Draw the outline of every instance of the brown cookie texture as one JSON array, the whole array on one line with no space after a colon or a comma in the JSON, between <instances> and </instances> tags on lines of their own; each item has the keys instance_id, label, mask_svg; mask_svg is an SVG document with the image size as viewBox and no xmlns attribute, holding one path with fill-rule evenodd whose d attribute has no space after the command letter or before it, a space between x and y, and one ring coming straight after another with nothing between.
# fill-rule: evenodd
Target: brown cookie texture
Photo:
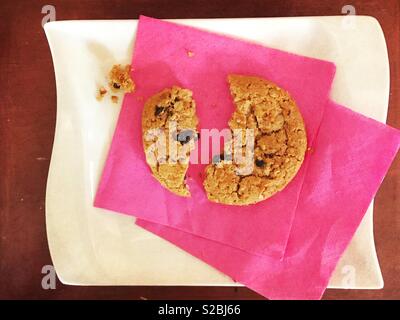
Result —
<instances>
[{"instance_id":1,"label":"brown cookie texture","mask_svg":"<svg viewBox=\"0 0 400 320\"><path fill-rule=\"evenodd\" d=\"M123 66L119 64L113 66L109 73L109 85L110 89L114 92L123 91L121 92L128 93L133 92L135 88L135 84L134 83L130 76L131 65L127 65Z\"/></svg>"},{"instance_id":2,"label":"brown cookie texture","mask_svg":"<svg viewBox=\"0 0 400 320\"><path fill-rule=\"evenodd\" d=\"M229 75L228 80L232 97L236 108L229 122L233 139L225 144L223 160L208 165L205 170L204 186L209 200L218 203L232 205L249 205L265 200L285 188L298 172L304 159L307 146L306 130L302 116L295 102L287 92L272 82L255 76ZM235 151L245 156L241 162L235 161ZM246 129L251 129L254 139L246 140ZM242 135L241 139L235 140L238 135ZM247 148L252 140L253 147Z\"/></svg>"},{"instance_id":3,"label":"brown cookie texture","mask_svg":"<svg viewBox=\"0 0 400 320\"><path fill-rule=\"evenodd\" d=\"M197 124L198 126L198 119L196 115L196 105L190 90L174 86L175 87L165 89L149 98L146 102L142 114L142 132L143 144L147 162L151 170L154 177L166 188L177 195L184 196L190 196L190 192L185 181L189 162L190 153L195 147L195 142L198 137Z\"/></svg>"}]
</instances>

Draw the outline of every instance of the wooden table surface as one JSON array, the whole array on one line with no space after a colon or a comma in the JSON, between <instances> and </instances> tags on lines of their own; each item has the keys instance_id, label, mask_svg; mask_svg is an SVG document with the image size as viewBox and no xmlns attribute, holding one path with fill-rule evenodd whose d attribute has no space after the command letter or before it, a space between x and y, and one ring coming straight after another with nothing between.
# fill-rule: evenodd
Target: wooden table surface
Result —
<instances>
[{"instance_id":1,"label":"wooden table surface","mask_svg":"<svg viewBox=\"0 0 400 320\"><path fill-rule=\"evenodd\" d=\"M0 211L0 298L71 299L93 298L100 299L264 299L247 288L201 287L87 287L67 286L57 282L56 290L43 290L41 286L42 277L41 270L44 265L52 264L48 247L45 226L45 196L46 182L54 134L56 115L56 97L54 73L50 52L41 23L43 5L50 4L56 8L56 20L75 19L133 19L143 14L159 18L261 17L339 15L344 5L351 4L359 15L370 15L377 18L384 31L390 56L391 84L388 124L400 129L400 26L400 13L399 0L345 0L309 0L297 1L293 0L235 1L225 0L201 1L155 0L119 1L105 0L93 1L75 0L65 1L55 0L43 1L1 0L0 6ZM374 230L378 255L385 283L384 290L327 290L323 299L400 299L400 252L398 248L400 243L400 157L397 156L376 197L374 212Z\"/></svg>"}]
</instances>

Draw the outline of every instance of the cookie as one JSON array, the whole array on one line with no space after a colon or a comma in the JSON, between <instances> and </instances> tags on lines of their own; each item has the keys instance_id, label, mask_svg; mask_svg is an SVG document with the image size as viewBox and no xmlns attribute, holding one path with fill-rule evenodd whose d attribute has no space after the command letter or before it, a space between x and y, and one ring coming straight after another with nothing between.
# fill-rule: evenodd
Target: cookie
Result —
<instances>
[{"instance_id":1,"label":"cookie","mask_svg":"<svg viewBox=\"0 0 400 320\"><path fill-rule=\"evenodd\" d=\"M228 80L232 97L236 108L229 122L233 138L224 145L224 156L206 167L204 185L209 201L232 205L249 205L265 200L285 188L297 173L304 159L307 143L305 127L301 114L295 102L286 91L271 82L261 78L252 76L230 75ZM236 161L236 153L243 155L241 161ZM246 141L245 136L254 136ZM251 129L247 135L245 129ZM251 144L251 148L247 148Z\"/></svg>"},{"instance_id":2,"label":"cookie","mask_svg":"<svg viewBox=\"0 0 400 320\"><path fill-rule=\"evenodd\" d=\"M131 65L127 65L123 66L119 64L113 66L109 73L109 85L110 89L114 92L118 92L123 91L121 92L128 93L133 92L135 88L135 84L134 83L130 76Z\"/></svg>"},{"instance_id":3,"label":"cookie","mask_svg":"<svg viewBox=\"0 0 400 320\"><path fill-rule=\"evenodd\" d=\"M119 98L116 94L120 94L129 93L133 92L135 88L135 84L133 80L130 75L131 65L127 65L123 66L120 64L115 64L111 69L108 74L108 86L111 92L114 93L111 97L111 101L118 104ZM99 102L107 95L108 91L103 85L98 90L96 98Z\"/></svg>"},{"instance_id":4,"label":"cookie","mask_svg":"<svg viewBox=\"0 0 400 320\"><path fill-rule=\"evenodd\" d=\"M171 88L165 89L151 97L146 102L142 114L142 128L143 144L147 162L151 170L154 177L166 188L177 195L184 196L191 196L185 180L189 162L190 153L195 147L195 142L198 137L198 133L197 129L198 121L196 114L196 105L190 90L181 88L175 86Z\"/></svg>"}]
</instances>

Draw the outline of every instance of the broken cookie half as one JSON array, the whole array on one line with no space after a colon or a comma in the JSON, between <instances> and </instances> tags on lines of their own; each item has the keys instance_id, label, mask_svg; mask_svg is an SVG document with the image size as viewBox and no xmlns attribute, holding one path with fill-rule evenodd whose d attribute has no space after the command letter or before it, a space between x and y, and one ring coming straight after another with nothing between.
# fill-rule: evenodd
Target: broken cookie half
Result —
<instances>
[{"instance_id":1,"label":"broken cookie half","mask_svg":"<svg viewBox=\"0 0 400 320\"><path fill-rule=\"evenodd\" d=\"M189 166L190 153L195 147L195 142L198 137L197 124L198 126L198 119L196 115L196 105L190 90L175 86L171 88L165 89L151 97L146 102L142 114L142 136L146 160L155 178L166 188L177 195L184 196L190 196L190 192L186 182L186 173Z\"/></svg>"},{"instance_id":2,"label":"broken cookie half","mask_svg":"<svg viewBox=\"0 0 400 320\"><path fill-rule=\"evenodd\" d=\"M206 166L204 185L209 200L218 203L233 205L249 205L265 200L283 189L295 176L302 164L307 146L306 132L303 119L295 102L286 91L269 81L258 77L237 75L229 75L228 80L232 97L236 108L229 122L229 126L232 132L232 139L226 143L224 150L225 157L219 161ZM250 134L252 139L247 139Z\"/></svg>"}]
</instances>

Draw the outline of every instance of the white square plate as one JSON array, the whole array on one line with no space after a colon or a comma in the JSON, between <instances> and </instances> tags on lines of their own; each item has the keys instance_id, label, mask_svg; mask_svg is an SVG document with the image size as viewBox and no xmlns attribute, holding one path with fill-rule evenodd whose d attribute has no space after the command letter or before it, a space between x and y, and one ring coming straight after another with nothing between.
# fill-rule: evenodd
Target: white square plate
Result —
<instances>
[{"instance_id":1,"label":"white square plate","mask_svg":"<svg viewBox=\"0 0 400 320\"><path fill-rule=\"evenodd\" d=\"M49 246L53 262L60 280L65 284L84 285L237 285L228 277L182 250L135 225L131 217L110 213L92 206L94 196L113 133L120 108L106 99L100 103L96 99L96 90L103 82L108 70L114 63L130 63L137 24L137 20L109 21L64 21L47 23L45 27L53 58L57 89L57 117L55 139L48 179L46 201L46 218ZM379 121L385 122L389 95L389 67L385 40L379 24L374 18L362 16L322 17L174 20L178 23L189 25L245 39L276 48L312 57L333 61L338 66L331 95L333 100ZM373 237L372 204L361 225L337 267L328 287L339 288L382 288L383 282L375 250Z\"/></svg>"}]
</instances>

